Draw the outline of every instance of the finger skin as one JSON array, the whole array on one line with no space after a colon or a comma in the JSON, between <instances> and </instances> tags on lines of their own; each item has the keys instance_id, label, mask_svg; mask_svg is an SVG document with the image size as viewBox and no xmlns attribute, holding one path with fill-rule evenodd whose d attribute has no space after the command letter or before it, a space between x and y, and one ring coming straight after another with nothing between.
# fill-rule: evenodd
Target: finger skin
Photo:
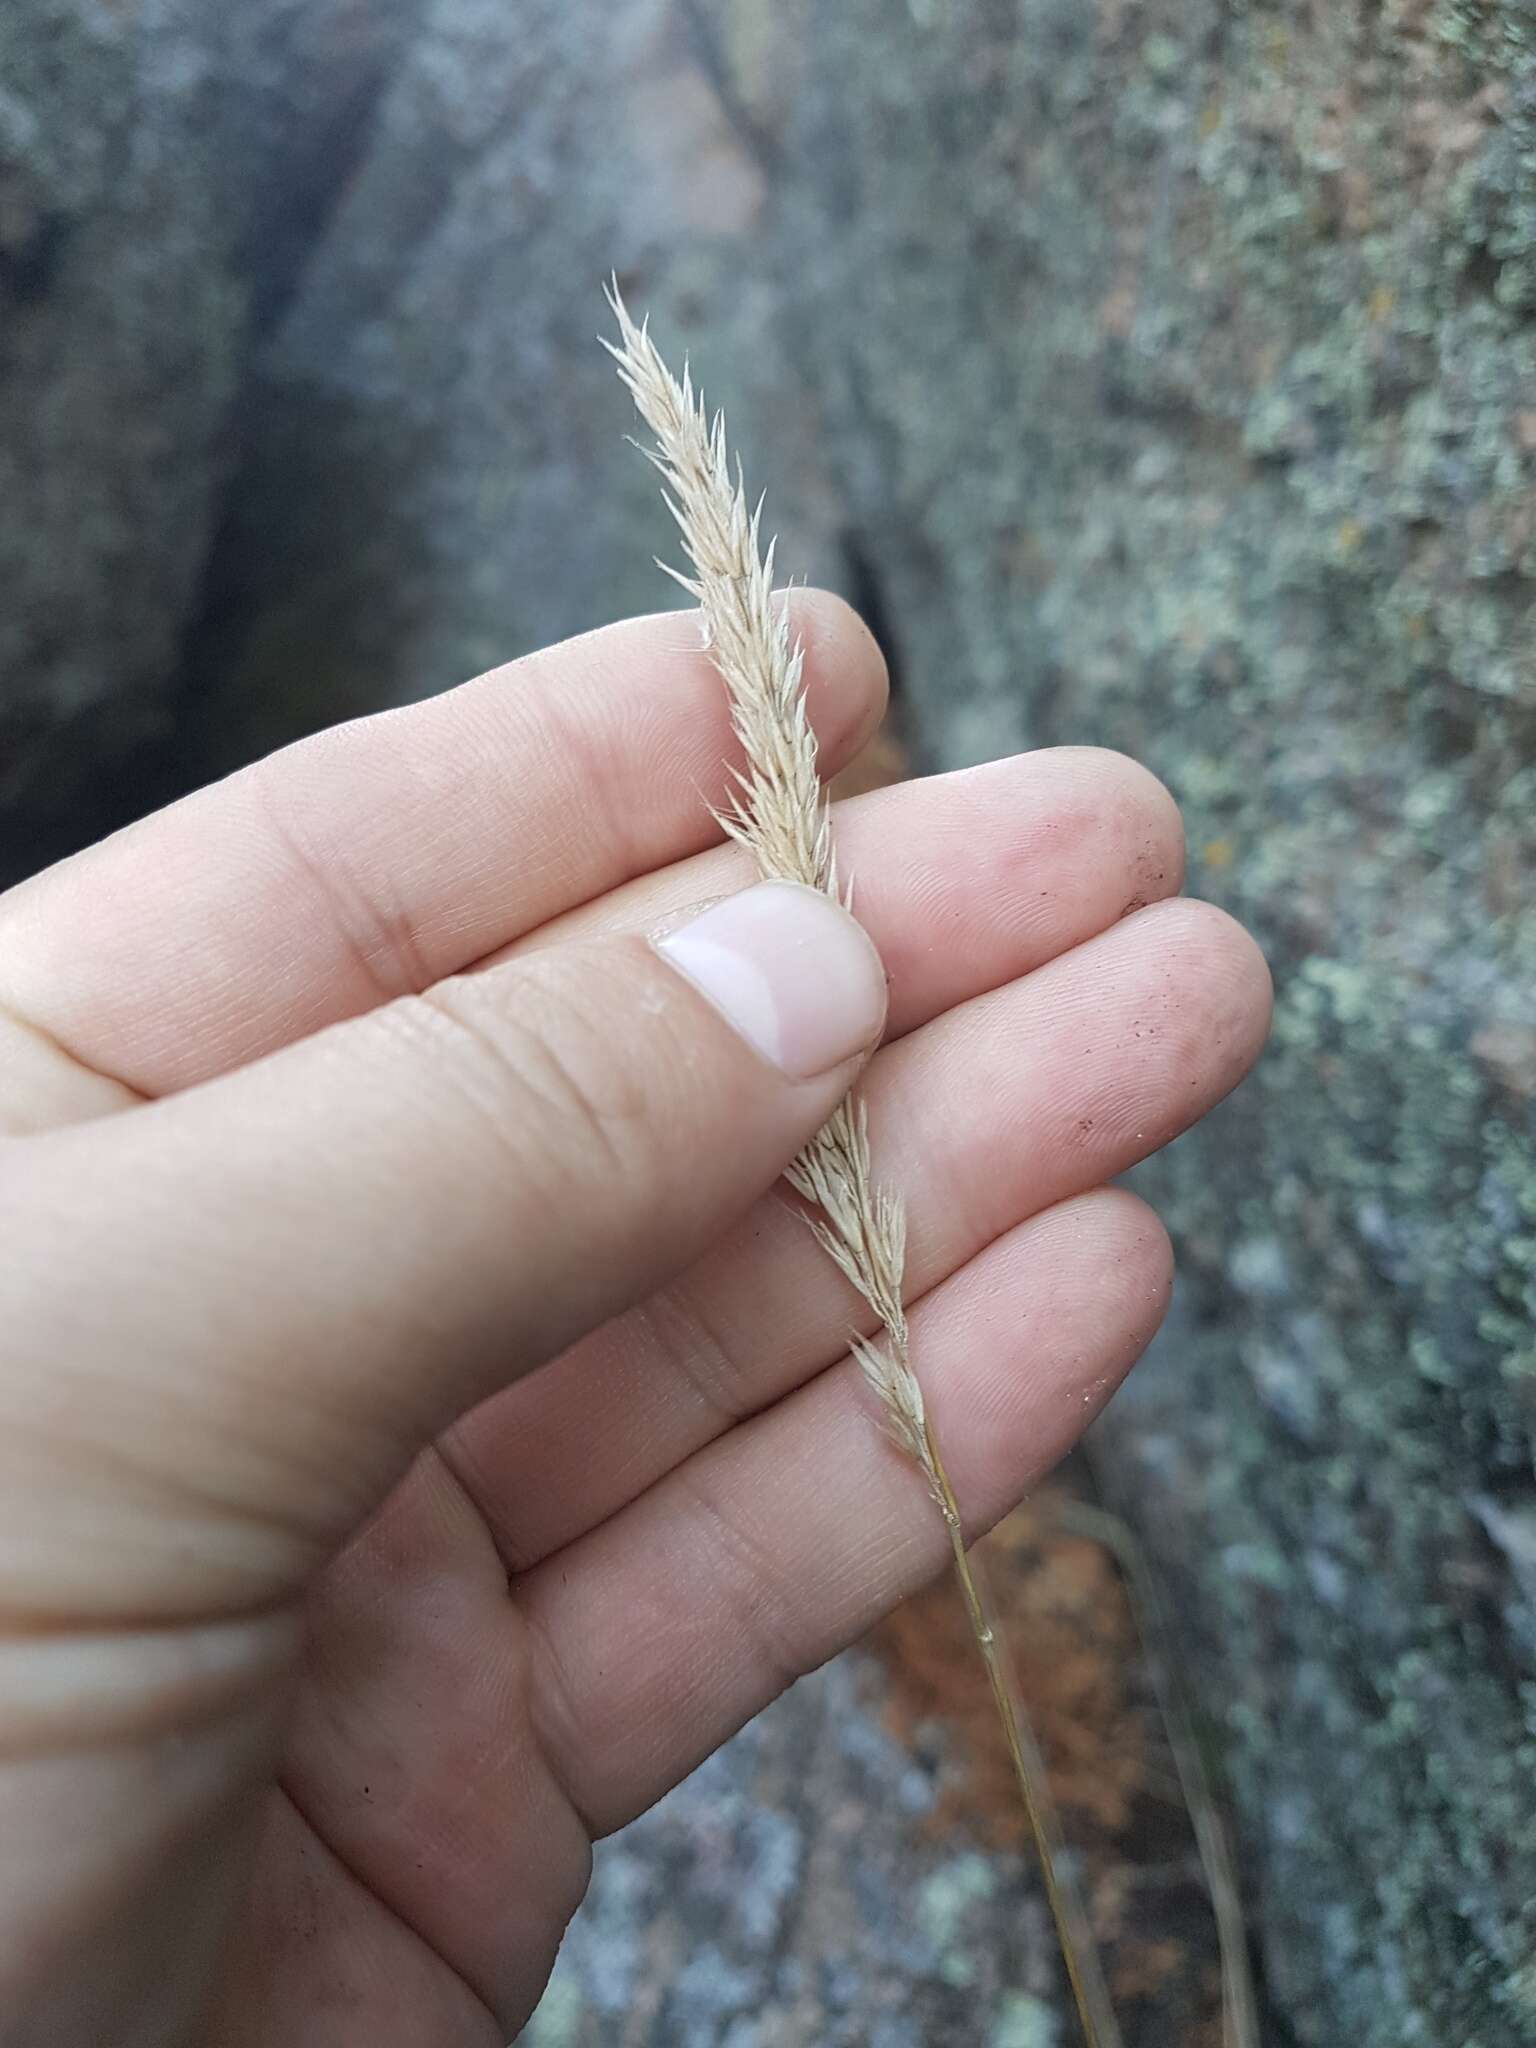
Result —
<instances>
[{"instance_id":1,"label":"finger skin","mask_svg":"<svg viewBox=\"0 0 1536 2048\"><path fill-rule=\"evenodd\" d=\"M372 1524L325 1575L310 1599L312 1656L283 1774L286 1793L352 1869L457 1969L513 2033L539 1995L554 1953L590 1878L591 1838L530 1734L531 1648L485 1526L446 1468L428 1452Z\"/></svg>"},{"instance_id":2,"label":"finger skin","mask_svg":"<svg viewBox=\"0 0 1536 2048\"><path fill-rule=\"evenodd\" d=\"M1029 1214L1115 1177L1203 1115L1246 1073L1262 1042L1269 1014L1268 972L1253 942L1219 909L1182 899L1149 908L1018 981L961 1006L878 1054L864 1079L877 1177L904 1192L908 1210L908 1298L924 1294ZM874 1333L868 1310L825 1258L796 1210L772 1194L671 1286L580 1343L566 1358L465 1417L444 1440L444 1453L493 1529L509 1570L523 1570L614 1512L733 1423L760 1411L841 1355L849 1330Z\"/></svg>"},{"instance_id":3,"label":"finger skin","mask_svg":"<svg viewBox=\"0 0 1536 2048\"><path fill-rule=\"evenodd\" d=\"M216 2011L196 2038L200 2048L410 2048L503 2048L510 2036L470 1985L344 1865L284 1795L277 1795L267 1810L243 1913L228 1948Z\"/></svg>"},{"instance_id":4,"label":"finger skin","mask_svg":"<svg viewBox=\"0 0 1536 2048\"><path fill-rule=\"evenodd\" d=\"M738 755L721 681L700 644L696 613L673 613L616 624L521 660L426 702L345 725L301 742L143 821L0 897L0 1048L7 1011L86 1068L144 1095L160 1095L212 1076L403 993L418 992L592 897L719 840L710 807L725 802ZM852 757L880 720L887 688L883 657L855 613L831 593L796 591L789 601L804 644L807 705L828 775ZM80 1116L111 1105L88 1081L79 1085Z\"/></svg>"},{"instance_id":5,"label":"finger skin","mask_svg":"<svg viewBox=\"0 0 1536 2048\"><path fill-rule=\"evenodd\" d=\"M658 950L633 936L573 943L372 1012L210 1084L114 1118L13 1145L0 1156L0 1323L16 1334L0 1389L0 1517L11 1611L77 1622L231 1613L293 1590L453 1416L672 1276L763 1192L845 1093L858 1061L795 1081L768 1063ZM795 930L835 931L861 1031L878 1032L885 994L878 956L846 913L806 890ZM76 1270L90 1285L60 1286Z\"/></svg>"},{"instance_id":6,"label":"finger skin","mask_svg":"<svg viewBox=\"0 0 1536 2048\"><path fill-rule=\"evenodd\" d=\"M920 1481L886 1439L847 1356L840 1365L679 1468L631 1508L507 1589L472 1510L439 1467L423 1466L320 1592L316 1616L327 1648L291 1743L288 1784L335 1850L497 2008L510 2028L521 2020L559 1941L558 1919L516 1959L501 1933L531 1928L527 1838L501 1826L509 1798L532 1803L539 1897L573 1908L587 1879L586 1837L622 1825L794 1677L861 1634L881 1612L939 1568L947 1551L943 1527ZM1001 1512L1075 1439L1155 1328L1167 1298L1170 1252L1157 1220L1132 1196L1101 1190L1031 1220L926 1299L912 1318L915 1346L950 1465L974 1530Z\"/></svg>"}]
</instances>

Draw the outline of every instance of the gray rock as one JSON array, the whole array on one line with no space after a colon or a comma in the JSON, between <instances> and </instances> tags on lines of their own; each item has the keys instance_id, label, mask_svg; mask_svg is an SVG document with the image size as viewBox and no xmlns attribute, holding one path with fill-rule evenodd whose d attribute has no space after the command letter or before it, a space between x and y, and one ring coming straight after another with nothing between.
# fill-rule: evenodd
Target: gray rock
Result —
<instances>
[{"instance_id":1,"label":"gray rock","mask_svg":"<svg viewBox=\"0 0 1536 2048\"><path fill-rule=\"evenodd\" d=\"M178 638L217 513L221 431L234 388L244 295L230 264L199 128L209 100L209 57L189 8L159 5L151 31L133 13L85 0L8 9L0 26L0 577L0 803L4 817L0 865L11 870L43 851L88 789L166 723Z\"/></svg>"},{"instance_id":2,"label":"gray rock","mask_svg":"<svg viewBox=\"0 0 1536 2048\"><path fill-rule=\"evenodd\" d=\"M0 879L9 878L132 814L207 768L190 722L204 679L187 661L206 596L206 563L226 512L224 490L249 417L244 383L251 350L287 301L321 219L333 203L389 53L420 0L276 0L228 10L217 0L152 0L128 9L100 0L20 0L0 18L0 640Z\"/></svg>"},{"instance_id":3,"label":"gray rock","mask_svg":"<svg viewBox=\"0 0 1536 2048\"><path fill-rule=\"evenodd\" d=\"M823 397L828 457L900 659L920 743L941 762L1022 740L1120 745L1159 769L1186 807L1194 888L1227 904L1260 934L1279 981L1275 1046L1253 1084L1142 1178L1175 1230L1184 1280L1171 1332L1106 1421L1101 1463L1180 1597L1190 1674L1233 1786L1262 1962L1278 2012L1303 2042L1508 2044L1536 2035L1530 1626L1521 1532L1531 1516L1536 1186L1529 994L1536 981L1533 579L1536 40L1526 7L1293 12L1004 0L978 8L913 7L898 39L877 0L805 13L778 209L786 336Z\"/></svg>"}]
</instances>

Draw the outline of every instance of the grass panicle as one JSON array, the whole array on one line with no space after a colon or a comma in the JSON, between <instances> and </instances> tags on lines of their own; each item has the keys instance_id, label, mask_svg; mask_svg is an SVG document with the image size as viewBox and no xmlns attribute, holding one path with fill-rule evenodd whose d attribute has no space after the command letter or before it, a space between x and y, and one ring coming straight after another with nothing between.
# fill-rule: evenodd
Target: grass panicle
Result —
<instances>
[{"instance_id":1,"label":"grass panicle","mask_svg":"<svg viewBox=\"0 0 1536 2048\"><path fill-rule=\"evenodd\" d=\"M680 380L673 377L644 325L634 324L614 286L608 298L619 325L619 344L605 343L656 445L646 452L660 474L693 574L666 570L699 604L706 644L724 683L746 766L736 772L737 793L719 822L750 853L764 878L796 881L847 901L838 881L828 810L803 696L801 651L791 636L786 605L772 601L774 547L760 543L761 503L749 510L740 472L730 464L723 413L710 417L686 367ZM877 1316L884 1334L880 1340L858 1340L855 1353L896 1440L918 1463L940 1508L947 1496L909 1352L903 1296L906 1215L898 1197L874 1183L863 1105L846 1100L787 1171L792 1186L818 1211L812 1226L820 1243Z\"/></svg>"},{"instance_id":2,"label":"grass panicle","mask_svg":"<svg viewBox=\"0 0 1536 2048\"><path fill-rule=\"evenodd\" d=\"M761 540L761 502L749 505L739 465L731 465L723 413L711 417L687 370L675 379L643 324L632 321L614 282L607 291L619 338L605 344L655 443L644 451L659 471L692 573L660 565L698 603L707 647L723 681L744 760L733 801L718 815L723 829L750 853L763 877L806 884L847 902L838 882L828 811L803 697L801 651L791 635L787 606L773 601L774 545ZM1082 1902L1068 1881L1045 1776L965 1541L962 1519L911 1359L904 1304L905 1212L899 1195L874 1180L864 1109L855 1099L843 1103L787 1171L791 1184L813 1208L811 1226L824 1250L867 1303L880 1327L877 1337L853 1336L850 1344L890 1436L918 1469L944 1522L973 1637L983 1660L1035 1845L1088 2048L1118 2048L1120 2039Z\"/></svg>"}]
</instances>

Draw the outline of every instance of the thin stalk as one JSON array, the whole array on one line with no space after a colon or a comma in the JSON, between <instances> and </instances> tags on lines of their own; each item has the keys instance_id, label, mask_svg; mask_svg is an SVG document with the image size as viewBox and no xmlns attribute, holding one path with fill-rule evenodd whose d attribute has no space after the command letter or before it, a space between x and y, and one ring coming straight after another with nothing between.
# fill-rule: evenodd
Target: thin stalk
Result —
<instances>
[{"instance_id":1,"label":"thin stalk","mask_svg":"<svg viewBox=\"0 0 1536 2048\"><path fill-rule=\"evenodd\" d=\"M968 1552L960 1512L930 1426L927 1435L935 1497L949 1537L954 1567L975 1644L987 1676L1020 1797L1036 1849L1046 1895L1083 2036L1089 2048L1121 2048L1121 2038L1099 1962L1086 1907L1066 1864L1059 1816L1049 1788L1048 1776L1004 1652L983 1577Z\"/></svg>"}]
</instances>

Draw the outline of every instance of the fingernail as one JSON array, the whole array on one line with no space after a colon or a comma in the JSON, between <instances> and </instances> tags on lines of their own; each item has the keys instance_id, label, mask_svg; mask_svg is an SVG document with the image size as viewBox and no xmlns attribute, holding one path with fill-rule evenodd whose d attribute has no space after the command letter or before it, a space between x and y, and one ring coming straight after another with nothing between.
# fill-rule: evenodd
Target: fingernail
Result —
<instances>
[{"instance_id":1,"label":"fingernail","mask_svg":"<svg viewBox=\"0 0 1536 2048\"><path fill-rule=\"evenodd\" d=\"M657 950L696 987L746 1041L793 1080L826 1073L873 1044L883 1026L886 1003L885 974L873 945L856 921L837 904L809 887L787 882L764 882L710 907L692 921L657 941Z\"/></svg>"}]
</instances>

